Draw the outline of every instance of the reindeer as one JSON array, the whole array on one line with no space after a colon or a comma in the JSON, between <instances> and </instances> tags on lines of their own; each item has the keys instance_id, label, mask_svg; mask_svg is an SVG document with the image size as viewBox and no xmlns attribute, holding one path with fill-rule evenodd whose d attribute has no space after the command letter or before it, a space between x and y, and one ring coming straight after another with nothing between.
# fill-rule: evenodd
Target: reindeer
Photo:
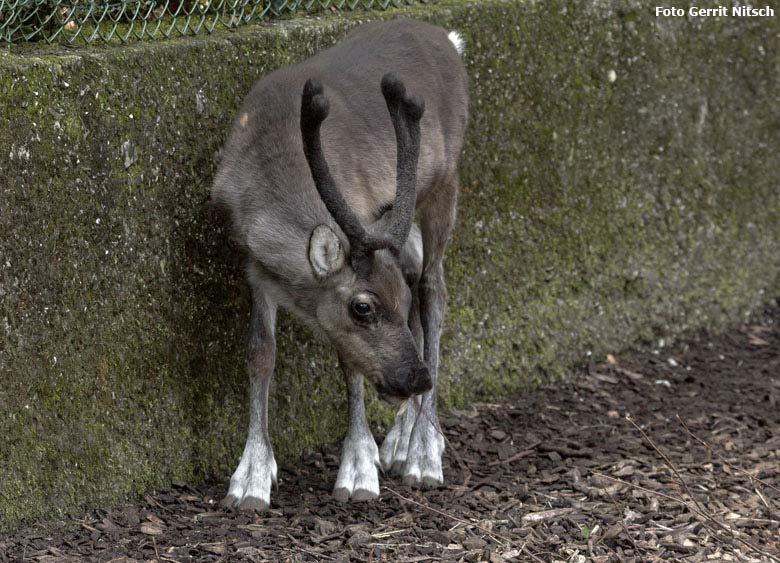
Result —
<instances>
[{"instance_id":1,"label":"reindeer","mask_svg":"<svg viewBox=\"0 0 780 563\"><path fill-rule=\"evenodd\" d=\"M257 82L245 101L229 136L212 190L212 201L227 209L235 237L246 253L246 273L251 292L247 361L250 383L250 420L247 442L222 505L243 510L260 510L269 507L271 485L276 482L277 467L269 438L267 401L275 360L275 323L278 306L286 308L335 346L348 391L348 428L333 496L340 500L365 501L379 496L378 466L401 475L410 486L434 486L443 482L442 463L444 444L436 413L439 343L445 304L445 285L442 260L455 223L458 186L457 165L466 127L468 107L466 72L460 58L462 43L459 34L410 19L363 25L338 44L301 63L272 72ZM375 385L381 399L403 402L380 451L365 417L363 376Z\"/></svg>"}]
</instances>

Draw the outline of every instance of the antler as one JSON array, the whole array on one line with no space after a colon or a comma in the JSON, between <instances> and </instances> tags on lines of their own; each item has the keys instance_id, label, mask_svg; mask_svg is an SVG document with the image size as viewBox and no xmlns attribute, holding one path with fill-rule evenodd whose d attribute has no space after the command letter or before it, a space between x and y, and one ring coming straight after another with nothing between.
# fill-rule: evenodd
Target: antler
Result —
<instances>
[{"instance_id":1,"label":"antler","mask_svg":"<svg viewBox=\"0 0 780 563\"><path fill-rule=\"evenodd\" d=\"M388 73L382 78L381 87L395 131L397 146L397 171L396 194L389 218L386 236L374 236L366 231L335 185L322 150L320 131L321 125L329 113L329 104L321 83L312 79L308 79L303 89L300 124L304 151L316 188L327 209L349 240L351 246L350 253L353 264L369 253L382 248L387 248L398 254L405 243L411 229L416 203L416 170L419 153L420 137L419 122L424 112L424 102L420 99L407 96L404 84L394 73Z\"/></svg>"},{"instance_id":2,"label":"antler","mask_svg":"<svg viewBox=\"0 0 780 563\"><path fill-rule=\"evenodd\" d=\"M329 102L323 94L323 86L319 81L308 79L303 89L300 122L304 152L316 187L326 207L336 222L350 241L350 253L353 261L375 250L382 248L393 248L392 240L372 236L365 230L336 187L323 153L320 135L320 126L329 113Z\"/></svg>"},{"instance_id":3,"label":"antler","mask_svg":"<svg viewBox=\"0 0 780 563\"><path fill-rule=\"evenodd\" d=\"M388 226L388 237L398 249L403 247L411 229L416 205L416 173L420 142L420 130L419 123L425 109L423 99L407 96L404 84L395 73L387 73L382 78L381 87L395 131L397 146L397 169L396 194Z\"/></svg>"}]
</instances>

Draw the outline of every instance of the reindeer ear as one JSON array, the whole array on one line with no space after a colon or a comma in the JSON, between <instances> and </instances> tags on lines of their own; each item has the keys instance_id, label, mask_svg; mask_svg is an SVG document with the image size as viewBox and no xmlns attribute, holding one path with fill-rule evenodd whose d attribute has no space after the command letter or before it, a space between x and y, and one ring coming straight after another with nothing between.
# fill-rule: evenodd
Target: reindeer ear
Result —
<instances>
[{"instance_id":1,"label":"reindeer ear","mask_svg":"<svg viewBox=\"0 0 780 563\"><path fill-rule=\"evenodd\" d=\"M319 225L312 232L309 243L309 260L315 274L319 279L323 279L337 272L343 267L345 260L345 253L343 248L339 239L332 229L326 225Z\"/></svg>"}]
</instances>

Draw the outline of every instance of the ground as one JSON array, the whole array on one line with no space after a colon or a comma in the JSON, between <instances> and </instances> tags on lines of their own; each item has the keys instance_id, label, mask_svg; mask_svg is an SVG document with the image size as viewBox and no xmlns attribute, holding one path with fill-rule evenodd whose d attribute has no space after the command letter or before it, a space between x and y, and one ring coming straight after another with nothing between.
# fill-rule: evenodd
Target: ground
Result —
<instances>
[{"instance_id":1,"label":"ground","mask_svg":"<svg viewBox=\"0 0 780 563\"><path fill-rule=\"evenodd\" d=\"M479 404L441 417L447 444L444 487L427 491L410 490L395 479L383 479L381 499L372 503L340 504L329 497L338 467L338 444L305 453L296 463L280 465L280 486L274 491L272 509L260 515L223 512L217 504L226 489L225 482L199 486L180 484L169 490L148 494L140 504L84 514L70 521L42 523L0 538L0 561L367 561L420 562L438 560L467 561L780 561L780 309L775 302L759 317L722 335L698 334L674 346L625 352L572 373L570 379L494 404Z\"/></svg>"}]
</instances>

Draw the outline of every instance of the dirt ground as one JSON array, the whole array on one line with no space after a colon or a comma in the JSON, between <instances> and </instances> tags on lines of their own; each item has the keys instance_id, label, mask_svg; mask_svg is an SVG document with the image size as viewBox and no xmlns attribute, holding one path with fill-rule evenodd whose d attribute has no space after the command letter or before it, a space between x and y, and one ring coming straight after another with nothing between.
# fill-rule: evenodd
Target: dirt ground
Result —
<instances>
[{"instance_id":1,"label":"dirt ground","mask_svg":"<svg viewBox=\"0 0 780 563\"><path fill-rule=\"evenodd\" d=\"M0 537L0 562L121 561L396 561L547 561L780 561L780 309L775 303L755 322L719 336L700 334L670 349L628 352L572 374L570 380L495 404L479 404L441 417L448 444L445 469L446 485L431 491L410 490L395 479L383 479L381 499L372 503L340 505L329 497L338 467L338 444L304 454L297 463L282 465L271 511L260 515L223 512L218 506L227 484L183 485L146 496L142 504L89 513L69 522L43 524Z\"/></svg>"}]
</instances>

